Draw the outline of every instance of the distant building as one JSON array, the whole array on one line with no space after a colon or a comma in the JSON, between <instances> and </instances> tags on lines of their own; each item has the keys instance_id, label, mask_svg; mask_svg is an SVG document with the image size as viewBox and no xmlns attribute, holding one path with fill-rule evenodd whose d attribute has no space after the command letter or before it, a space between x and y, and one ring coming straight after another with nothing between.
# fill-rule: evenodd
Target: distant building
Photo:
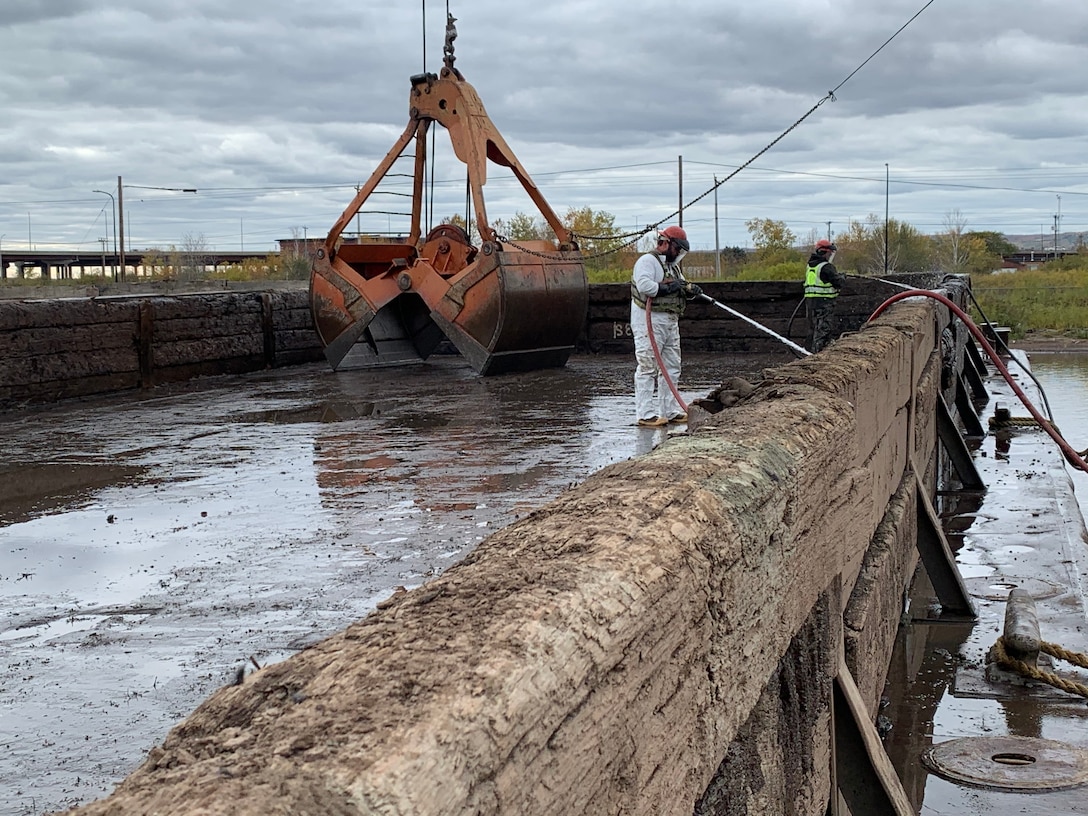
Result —
<instances>
[{"instance_id":1,"label":"distant building","mask_svg":"<svg viewBox=\"0 0 1088 816\"><path fill-rule=\"evenodd\" d=\"M320 237L308 238L310 237L277 239L277 244L281 253L287 252L297 255L312 257L318 249L324 246L326 235L321 235ZM395 236L387 235L368 234L364 235L341 235L340 244L403 243L407 240L407 236L399 235Z\"/></svg>"},{"instance_id":2,"label":"distant building","mask_svg":"<svg viewBox=\"0 0 1088 816\"><path fill-rule=\"evenodd\" d=\"M1070 256L1078 256L1076 251L1058 249L1060 250L1026 250L1003 255L1001 267L993 271L1008 272L1027 270L1039 270L1046 262Z\"/></svg>"}]
</instances>

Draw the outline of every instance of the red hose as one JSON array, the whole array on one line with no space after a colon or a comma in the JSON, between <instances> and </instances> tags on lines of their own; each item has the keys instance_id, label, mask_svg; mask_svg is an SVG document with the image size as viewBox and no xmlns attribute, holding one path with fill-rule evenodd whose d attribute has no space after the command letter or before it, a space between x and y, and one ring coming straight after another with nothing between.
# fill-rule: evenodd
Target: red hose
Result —
<instances>
[{"instance_id":1,"label":"red hose","mask_svg":"<svg viewBox=\"0 0 1088 816\"><path fill-rule=\"evenodd\" d=\"M1006 367L978 327L964 311L948 298L936 292L928 290L908 290L897 294L889 298L876 309L870 317L870 321L876 318L891 304L908 297L924 296L937 300L948 307L955 315L961 319L1041 428L1047 432L1058 445L1069 464L1088 473L1088 462L1064 439L1047 418L1042 415L1015 381Z\"/></svg>"},{"instance_id":2,"label":"red hose","mask_svg":"<svg viewBox=\"0 0 1088 816\"><path fill-rule=\"evenodd\" d=\"M647 297L645 313L648 336L650 341L652 351L658 366L659 371L667 384L677 402L686 414L689 408L682 398L676 386L670 377L663 363L653 330L651 316L652 297Z\"/></svg>"}]
</instances>

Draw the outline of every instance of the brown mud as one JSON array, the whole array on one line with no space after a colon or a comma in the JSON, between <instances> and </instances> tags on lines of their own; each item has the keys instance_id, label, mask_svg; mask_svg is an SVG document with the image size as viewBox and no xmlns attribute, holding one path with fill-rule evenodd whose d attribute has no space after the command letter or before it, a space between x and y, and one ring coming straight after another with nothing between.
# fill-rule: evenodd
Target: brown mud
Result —
<instances>
[{"instance_id":1,"label":"brown mud","mask_svg":"<svg viewBox=\"0 0 1088 816\"><path fill-rule=\"evenodd\" d=\"M466 556L491 532L514 522L604 466L646 452L684 427L635 428L629 356L578 356L563 369L482 379L456 357L413 368L333 373L316 364L243 376L209 378L162 388L0 414L0 645L6 658L0 670L0 815L47 813L103 797L212 691L347 628L402 589L422 585ZM705 395L734 375L756 379L763 368L793 359L783 357L686 355L681 391L687 401Z\"/></svg>"}]
</instances>

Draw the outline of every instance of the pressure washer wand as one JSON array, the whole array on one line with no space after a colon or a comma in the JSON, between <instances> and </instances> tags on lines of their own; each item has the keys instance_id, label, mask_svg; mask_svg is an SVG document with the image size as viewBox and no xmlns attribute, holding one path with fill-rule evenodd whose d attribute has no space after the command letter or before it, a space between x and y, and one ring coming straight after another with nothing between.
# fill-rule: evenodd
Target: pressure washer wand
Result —
<instances>
[{"instance_id":1,"label":"pressure washer wand","mask_svg":"<svg viewBox=\"0 0 1088 816\"><path fill-rule=\"evenodd\" d=\"M776 333L767 327L718 301L703 292L697 296L747 323L761 331L780 341L802 356L810 356L812 352L793 342L787 338Z\"/></svg>"}]
</instances>

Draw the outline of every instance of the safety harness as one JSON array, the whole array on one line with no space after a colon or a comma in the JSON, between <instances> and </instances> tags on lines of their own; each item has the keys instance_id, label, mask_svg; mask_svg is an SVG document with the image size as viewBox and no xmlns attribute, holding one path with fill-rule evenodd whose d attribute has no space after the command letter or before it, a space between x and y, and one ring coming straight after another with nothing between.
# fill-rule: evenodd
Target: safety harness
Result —
<instances>
[{"instance_id":1,"label":"safety harness","mask_svg":"<svg viewBox=\"0 0 1088 816\"><path fill-rule=\"evenodd\" d=\"M669 295L659 295L654 297L651 306L651 311L669 313L680 315L684 312L685 298L682 292ZM669 264L656 252L650 252L661 265L664 278L670 277L683 281L683 276L678 264ZM638 290L633 278L631 284L632 299L644 310L648 299Z\"/></svg>"}]
</instances>

